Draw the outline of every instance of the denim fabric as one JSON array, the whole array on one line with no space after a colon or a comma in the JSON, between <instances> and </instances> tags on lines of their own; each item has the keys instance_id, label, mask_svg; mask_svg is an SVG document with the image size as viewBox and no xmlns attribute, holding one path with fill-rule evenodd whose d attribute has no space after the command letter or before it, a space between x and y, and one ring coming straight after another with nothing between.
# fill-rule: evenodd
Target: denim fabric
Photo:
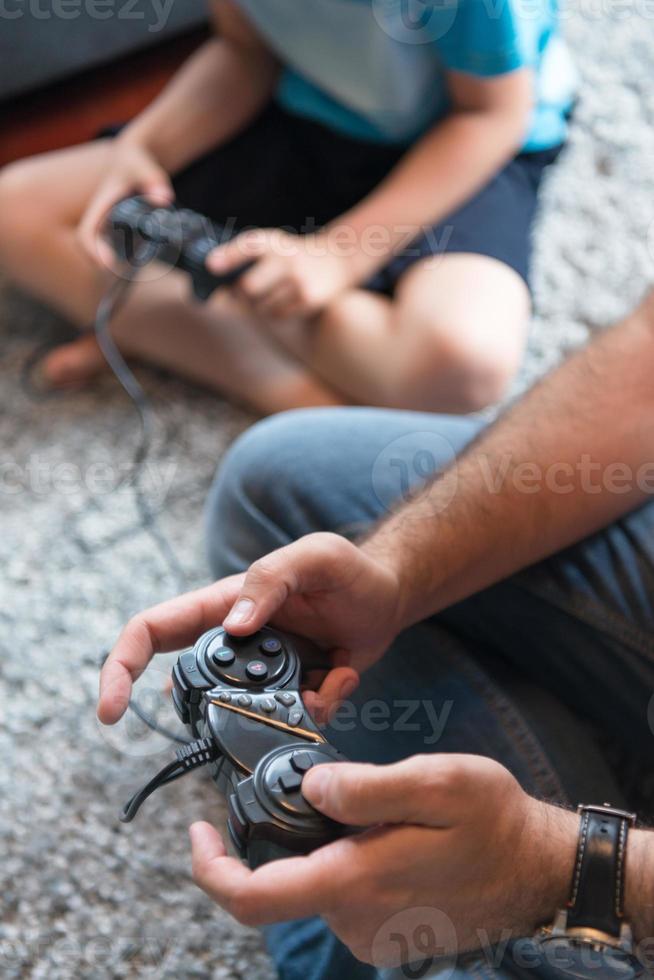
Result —
<instances>
[{"instance_id":1,"label":"denim fabric","mask_svg":"<svg viewBox=\"0 0 654 980\"><path fill-rule=\"evenodd\" d=\"M643 806L643 791L648 788L653 744L651 699L654 691L654 504L648 504L600 533L403 633L376 666L366 673L346 712L336 717L328 736L349 758L384 763L419 752L463 751L492 756L508 767L528 791L546 799L568 803L605 801ZM219 471L207 505L208 548L214 573L219 577L244 568L256 558L307 533L324 529L355 537L432 472L443 469L479 433L482 423L464 418L370 409L293 411L258 424L236 442ZM391 975L356 962L318 918L266 929L268 944L283 980L386 980ZM509 952L502 958L468 958L419 975L447 980L523 977ZM540 978L559 976L545 966L528 974Z\"/></svg>"}]
</instances>

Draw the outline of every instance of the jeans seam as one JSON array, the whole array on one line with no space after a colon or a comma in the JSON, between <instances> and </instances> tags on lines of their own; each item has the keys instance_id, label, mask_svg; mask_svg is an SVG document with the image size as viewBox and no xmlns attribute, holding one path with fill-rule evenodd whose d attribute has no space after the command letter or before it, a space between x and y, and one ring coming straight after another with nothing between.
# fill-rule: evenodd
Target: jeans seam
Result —
<instances>
[{"instance_id":1,"label":"jeans seam","mask_svg":"<svg viewBox=\"0 0 654 980\"><path fill-rule=\"evenodd\" d=\"M654 637L623 617L582 596L561 597L553 586L531 584L526 576L516 576L513 581L517 587L558 608L563 612L579 620L594 630L601 632L654 662Z\"/></svg>"},{"instance_id":2,"label":"jeans seam","mask_svg":"<svg viewBox=\"0 0 654 980\"><path fill-rule=\"evenodd\" d=\"M561 802L569 802L568 796L558 775L549 761L547 754L539 738L531 731L527 722L519 710L492 680L476 664L474 670L469 660L462 658L457 662L457 668L466 673L471 683L475 686L488 707L500 721L503 731L512 742L520 747L538 792L544 798Z\"/></svg>"}]
</instances>

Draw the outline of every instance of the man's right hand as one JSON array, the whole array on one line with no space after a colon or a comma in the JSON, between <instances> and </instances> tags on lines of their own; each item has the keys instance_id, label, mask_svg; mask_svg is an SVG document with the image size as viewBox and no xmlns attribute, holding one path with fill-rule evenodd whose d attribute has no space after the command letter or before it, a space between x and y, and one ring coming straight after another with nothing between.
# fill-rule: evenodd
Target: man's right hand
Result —
<instances>
[{"instance_id":1,"label":"man's right hand","mask_svg":"<svg viewBox=\"0 0 654 980\"><path fill-rule=\"evenodd\" d=\"M132 194L140 194L154 206L166 206L174 201L174 192L170 176L145 146L130 137L128 130L124 135L120 135L114 140L106 174L87 207L78 227L78 237L85 251L96 264L109 268L114 267L116 260L113 251L101 234L110 209L119 201Z\"/></svg>"},{"instance_id":2,"label":"man's right hand","mask_svg":"<svg viewBox=\"0 0 654 980\"><path fill-rule=\"evenodd\" d=\"M177 649L195 642L202 633L222 622L232 635L247 636L269 622L312 640L331 655L333 668L316 694L308 692L304 699L314 715L326 716L342 699L348 697L356 686L358 673L379 659L403 627L403 601L394 570L337 534L316 532L255 562L245 574L224 579L213 585L162 604L134 617L123 631L102 670L98 716L103 723L114 724L125 712L133 683L146 667L154 653Z\"/></svg>"}]
</instances>

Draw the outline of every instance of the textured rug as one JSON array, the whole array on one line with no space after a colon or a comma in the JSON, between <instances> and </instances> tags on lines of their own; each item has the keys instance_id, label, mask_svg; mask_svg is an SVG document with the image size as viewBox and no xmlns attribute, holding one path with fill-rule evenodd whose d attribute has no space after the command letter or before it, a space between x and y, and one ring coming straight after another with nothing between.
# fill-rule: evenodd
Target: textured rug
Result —
<instances>
[{"instance_id":1,"label":"textured rug","mask_svg":"<svg viewBox=\"0 0 654 980\"><path fill-rule=\"evenodd\" d=\"M117 730L102 731L93 716L99 660L130 613L174 593L177 587L151 538L139 528L132 494L120 487L139 434L133 410L116 384L108 378L88 392L39 400L21 385L22 366L37 342L66 333L64 325L5 285L0 286L0 650L0 904L0 974L4 980L132 977L264 980L273 975L256 933L239 927L206 899L190 882L187 826L195 818L221 819L221 808L209 782L199 773L155 796L132 826L119 825L116 814L133 789L168 758L170 747L132 719ZM651 278L654 206L654 22L648 7L600 0L584 8L565 8L565 24L583 79L569 145L545 189L537 236L536 313L524 371L516 390L533 382L568 350L633 306ZM202 519L203 500L216 465L228 444L251 420L213 396L158 373L139 372L157 411L156 436L144 483L192 585L207 581ZM142 703L155 706L172 658L165 657L139 682Z\"/></svg>"}]
</instances>

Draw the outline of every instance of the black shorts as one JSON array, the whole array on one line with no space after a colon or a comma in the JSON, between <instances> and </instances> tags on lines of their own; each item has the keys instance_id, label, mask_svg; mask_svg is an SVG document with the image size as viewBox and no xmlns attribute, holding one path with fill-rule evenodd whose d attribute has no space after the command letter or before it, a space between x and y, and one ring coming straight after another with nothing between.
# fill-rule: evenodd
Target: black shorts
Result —
<instances>
[{"instance_id":1,"label":"black shorts","mask_svg":"<svg viewBox=\"0 0 654 980\"><path fill-rule=\"evenodd\" d=\"M333 220L365 197L397 163L406 148L354 140L309 120L285 112L273 103L246 129L229 142L199 159L176 177L174 182L178 203L238 229L249 227L283 227L298 232L310 231ZM531 232L539 187L545 168L556 159L561 147L518 155L476 195L442 222L425 229L365 286L392 295L398 279L408 267L420 259L437 254L466 252L486 255L505 263L529 283Z\"/></svg>"}]
</instances>

